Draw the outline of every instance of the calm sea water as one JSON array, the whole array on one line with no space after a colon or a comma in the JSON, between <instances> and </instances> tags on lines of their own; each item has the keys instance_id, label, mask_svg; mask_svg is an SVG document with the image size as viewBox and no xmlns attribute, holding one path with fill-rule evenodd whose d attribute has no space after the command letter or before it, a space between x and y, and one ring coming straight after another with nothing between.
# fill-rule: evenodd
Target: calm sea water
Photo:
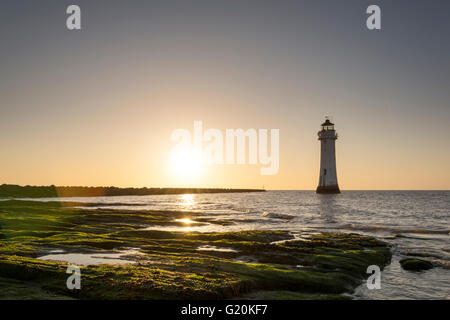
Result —
<instances>
[{"instance_id":1,"label":"calm sea water","mask_svg":"<svg viewBox=\"0 0 450 320\"><path fill-rule=\"evenodd\" d=\"M104 197L88 198L58 198L62 200L98 203L100 207L141 210L146 209L187 211L199 212L206 217L228 221L230 225L211 224L199 227L189 226L189 219L184 227L150 227L154 229L207 232L214 231L228 231L258 229L282 229L289 230L298 235L314 233L325 231L355 232L374 236L390 243L394 254L392 262L382 273L381 290L368 290L365 284L357 288L353 296L359 299L450 299L450 191L344 191L338 195L318 195L311 191L269 191L264 193L217 194L138 196ZM398 261L408 254L418 254L440 266L430 270L416 273L403 271Z\"/></svg>"}]
</instances>

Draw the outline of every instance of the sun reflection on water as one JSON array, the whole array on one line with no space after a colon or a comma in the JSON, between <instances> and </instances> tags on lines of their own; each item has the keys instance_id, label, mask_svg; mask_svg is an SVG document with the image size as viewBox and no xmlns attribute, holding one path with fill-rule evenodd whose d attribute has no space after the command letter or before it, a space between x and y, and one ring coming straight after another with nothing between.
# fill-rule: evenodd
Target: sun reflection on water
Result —
<instances>
[{"instance_id":1,"label":"sun reflection on water","mask_svg":"<svg viewBox=\"0 0 450 320\"><path fill-rule=\"evenodd\" d=\"M184 218L180 219L175 219L176 222L181 222L185 224L189 224L187 225L194 223L194 221L189 218Z\"/></svg>"},{"instance_id":2,"label":"sun reflection on water","mask_svg":"<svg viewBox=\"0 0 450 320\"><path fill-rule=\"evenodd\" d=\"M185 207L191 207L195 205L196 203L194 194L184 194L180 196L180 198L181 202L179 204L180 206Z\"/></svg>"}]
</instances>

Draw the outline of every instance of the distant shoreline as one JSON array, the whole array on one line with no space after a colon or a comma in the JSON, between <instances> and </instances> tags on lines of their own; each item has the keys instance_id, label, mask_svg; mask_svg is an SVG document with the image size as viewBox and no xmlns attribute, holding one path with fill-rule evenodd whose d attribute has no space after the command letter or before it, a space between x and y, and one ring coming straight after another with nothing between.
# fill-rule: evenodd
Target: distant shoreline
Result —
<instances>
[{"instance_id":1,"label":"distant shoreline","mask_svg":"<svg viewBox=\"0 0 450 320\"><path fill-rule=\"evenodd\" d=\"M101 187L60 186L25 186L2 184L4 185L0 185L0 198L6 198L10 197L17 198L42 198L65 197L93 197L106 196L155 195L180 194L216 193L234 193L257 192L264 192L267 190L261 189L243 189L221 188L135 188Z\"/></svg>"}]
</instances>

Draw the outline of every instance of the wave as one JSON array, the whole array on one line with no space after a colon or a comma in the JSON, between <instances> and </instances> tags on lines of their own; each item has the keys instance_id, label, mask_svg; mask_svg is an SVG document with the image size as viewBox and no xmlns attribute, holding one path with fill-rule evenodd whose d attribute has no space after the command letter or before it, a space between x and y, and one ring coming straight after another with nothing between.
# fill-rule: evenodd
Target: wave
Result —
<instances>
[{"instance_id":1,"label":"wave","mask_svg":"<svg viewBox=\"0 0 450 320\"><path fill-rule=\"evenodd\" d=\"M399 228L386 226L368 225L344 224L346 225L341 226L342 229L346 229L366 231L387 231L400 234L403 233L407 233L428 234L435 234L450 235L450 230L436 230L416 228Z\"/></svg>"},{"instance_id":2,"label":"wave","mask_svg":"<svg viewBox=\"0 0 450 320\"><path fill-rule=\"evenodd\" d=\"M102 203L98 202L100 203L83 203L81 204L85 207L109 207L126 206L134 207L147 206L152 204L150 203L125 203L121 202L111 203Z\"/></svg>"},{"instance_id":3,"label":"wave","mask_svg":"<svg viewBox=\"0 0 450 320\"><path fill-rule=\"evenodd\" d=\"M292 219L296 217L291 215L285 214L275 213L265 212L261 215L264 217L272 218L277 219L291 220Z\"/></svg>"},{"instance_id":4,"label":"wave","mask_svg":"<svg viewBox=\"0 0 450 320\"><path fill-rule=\"evenodd\" d=\"M450 261L436 260L432 260L432 263L436 264L435 265L444 269L450 269Z\"/></svg>"}]
</instances>

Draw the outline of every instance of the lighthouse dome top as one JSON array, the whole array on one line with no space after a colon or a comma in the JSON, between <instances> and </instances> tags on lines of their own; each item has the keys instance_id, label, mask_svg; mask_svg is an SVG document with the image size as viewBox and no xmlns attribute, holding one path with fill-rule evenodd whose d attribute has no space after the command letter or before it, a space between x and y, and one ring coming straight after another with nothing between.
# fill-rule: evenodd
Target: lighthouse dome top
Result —
<instances>
[{"instance_id":1,"label":"lighthouse dome top","mask_svg":"<svg viewBox=\"0 0 450 320\"><path fill-rule=\"evenodd\" d=\"M321 126L333 126L334 124L335 123L331 123L329 119L325 119L327 120L323 123L322 124Z\"/></svg>"}]
</instances>

